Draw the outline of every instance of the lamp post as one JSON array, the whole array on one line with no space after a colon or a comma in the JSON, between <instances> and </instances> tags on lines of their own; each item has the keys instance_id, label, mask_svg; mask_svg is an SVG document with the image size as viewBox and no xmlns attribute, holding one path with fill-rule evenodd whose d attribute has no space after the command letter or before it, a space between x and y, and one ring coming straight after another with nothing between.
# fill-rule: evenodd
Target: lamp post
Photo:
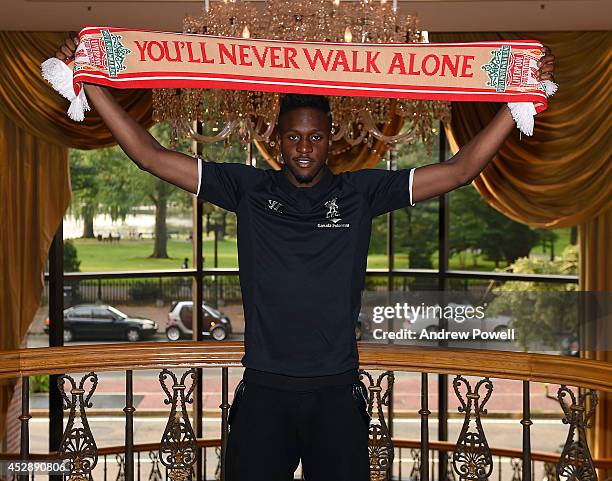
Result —
<instances>
[{"instance_id":1,"label":"lamp post","mask_svg":"<svg viewBox=\"0 0 612 481\"><path fill-rule=\"evenodd\" d=\"M209 234L212 230L214 237L214 268L218 268L218 245L219 235L225 236L226 224L226 219L227 213L224 212L221 216L221 222L217 222L213 219L211 221L211 213L207 213L206 218L206 233ZM213 275L214 283L214 307L218 308L219 293L218 290L217 276Z\"/></svg>"}]
</instances>

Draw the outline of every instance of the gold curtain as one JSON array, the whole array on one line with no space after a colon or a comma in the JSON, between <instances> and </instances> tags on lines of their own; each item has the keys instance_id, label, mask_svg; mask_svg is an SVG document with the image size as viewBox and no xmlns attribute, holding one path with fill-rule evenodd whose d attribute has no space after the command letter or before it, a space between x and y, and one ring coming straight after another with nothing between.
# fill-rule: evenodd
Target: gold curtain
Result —
<instances>
[{"instance_id":1,"label":"gold curtain","mask_svg":"<svg viewBox=\"0 0 612 481\"><path fill-rule=\"evenodd\" d=\"M43 287L43 269L51 241L69 203L70 195L70 182L66 148L92 149L114 144L112 136L95 112L89 112L84 123L73 123L66 115L68 102L53 91L40 74L40 63L53 54L66 34L43 32L0 32L0 186L2 198L0 216L2 220L0 296L0 349L6 350L19 348L38 307ZM150 126L152 109L150 91L131 90L115 93L119 101L142 125ZM0 384L0 440L4 432L6 411L13 391L13 383Z\"/></svg>"},{"instance_id":2,"label":"gold curtain","mask_svg":"<svg viewBox=\"0 0 612 481\"><path fill-rule=\"evenodd\" d=\"M66 147L42 141L21 128L0 111L0 217L2 221L2 237L0 259L1 284L0 289L0 349L14 349L20 346L37 309L44 284L42 276L49 246L70 199L69 174ZM12 392L12 383L7 383L0 390L0 428L4 425L4 418Z\"/></svg>"},{"instance_id":3,"label":"gold curtain","mask_svg":"<svg viewBox=\"0 0 612 481\"><path fill-rule=\"evenodd\" d=\"M612 184L609 180L612 173L609 142L605 140L609 134L611 108L609 99L612 68L612 51L609 46L612 35L607 32L569 33L462 33L432 34L432 41L460 41L536 39L551 47L556 59L556 79L559 85L559 92L549 100L549 109L536 117L534 137L519 136L518 131L506 142L493 162L472 184L490 205L514 220L536 227L552 228L573 226L602 214L611 207ZM453 102L450 136L455 140L455 148L466 143L487 124L499 108L499 104Z\"/></svg>"},{"instance_id":4,"label":"gold curtain","mask_svg":"<svg viewBox=\"0 0 612 481\"><path fill-rule=\"evenodd\" d=\"M612 49L610 32L579 32L547 33L524 32L520 33L440 33L431 35L432 41L461 42L492 40L537 39L550 47L556 58L555 77L560 89L550 100L548 110L537 116L533 137L520 137L516 132L504 145L494 160L472 184L491 206L516 221L536 227L552 228L578 225L580 244L580 291L612 291L612 257L608 246L612 237L612 167L609 137L611 118ZM500 106L494 104L474 103L453 103L451 125L447 131L454 151L465 144L489 122ZM595 415L594 429L589 430L591 447L594 457L612 459L612 395L601 392L600 402ZM599 315L595 336L610 335L611 327L605 315ZM612 352L587 352L582 356L612 362ZM583 338L586 346L591 340Z\"/></svg>"},{"instance_id":5,"label":"gold curtain","mask_svg":"<svg viewBox=\"0 0 612 481\"><path fill-rule=\"evenodd\" d=\"M45 32L14 32L0 31L0 107L14 122L34 135L48 142L73 148L84 149L101 148L115 143L111 135L95 112L88 112L83 123L75 123L67 117L68 102L56 93L40 75L40 65L45 59L53 55L65 37L65 33ZM144 125L151 126L151 90L114 90L117 99L132 116Z\"/></svg>"},{"instance_id":6,"label":"gold curtain","mask_svg":"<svg viewBox=\"0 0 612 481\"><path fill-rule=\"evenodd\" d=\"M609 247L612 236L612 209L608 209L605 213L583 223L579 224L580 240L580 291L608 292L607 300L612 290L612 253ZM586 346L598 346L597 340L607 340L607 350L595 350L587 349L580 353L582 358L612 362L612 352L610 352L610 340L612 340L612 306L600 299L598 303L592 301L587 297L583 311L585 317L589 319L597 319L597 323L591 323L590 329L583 328L581 338ZM599 392L598 404L593 421L593 428L589 430L589 442L594 458L612 458L612 392ZM599 471L599 479L609 479L612 474L612 469Z\"/></svg>"}]
</instances>

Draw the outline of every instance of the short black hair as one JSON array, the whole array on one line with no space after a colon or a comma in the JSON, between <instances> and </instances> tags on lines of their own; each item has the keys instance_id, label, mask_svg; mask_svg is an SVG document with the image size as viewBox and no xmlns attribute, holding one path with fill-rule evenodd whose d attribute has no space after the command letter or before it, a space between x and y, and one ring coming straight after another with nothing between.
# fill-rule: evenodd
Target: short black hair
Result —
<instances>
[{"instance_id":1,"label":"short black hair","mask_svg":"<svg viewBox=\"0 0 612 481\"><path fill-rule=\"evenodd\" d=\"M280 127L280 122L283 115L292 111L302 108L312 108L320 111L327 115L329 120L329 126L330 132L332 125L332 117L330 105L328 99L324 96L319 95L297 94L285 94L281 101L278 119L278 124Z\"/></svg>"}]
</instances>

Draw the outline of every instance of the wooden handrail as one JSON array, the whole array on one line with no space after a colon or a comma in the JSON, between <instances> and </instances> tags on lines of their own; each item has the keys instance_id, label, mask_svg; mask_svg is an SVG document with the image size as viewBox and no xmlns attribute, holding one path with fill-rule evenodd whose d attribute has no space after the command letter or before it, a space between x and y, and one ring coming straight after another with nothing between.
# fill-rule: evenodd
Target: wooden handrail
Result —
<instances>
[{"instance_id":1,"label":"wooden handrail","mask_svg":"<svg viewBox=\"0 0 612 481\"><path fill-rule=\"evenodd\" d=\"M523 454L522 450L518 449L489 447L492 456L496 457L500 456L506 458L521 458ZM531 451L531 459L534 461L547 462L557 464L560 458L560 454L554 453ZM430 440L428 444L431 451L440 451L451 452L455 449L455 444L450 442ZM394 448L406 448L419 449L421 445L419 440L414 440L393 438L393 444ZM598 459L593 458L595 468L608 469L612 468L612 459L608 458Z\"/></svg>"},{"instance_id":2,"label":"wooden handrail","mask_svg":"<svg viewBox=\"0 0 612 481\"><path fill-rule=\"evenodd\" d=\"M586 387L603 391L612 391L612 363L563 356L515 352L484 350L436 348L361 343L359 347L360 366L371 369L469 375L550 383ZM242 342L189 341L185 342L151 342L127 344L94 344L52 348L33 348L0 352L0 379L75 372L106 371L197 367L202 368L239 367L244 351Z\"/></svg>"},{"instance_id":3,"label":"wooden handrail","mask_svg":"<svg viewBox=\"0 0 612 481\"><path fill-rule=\"evenodd\" d=\"M506 458L522 458L522 451L519 449L501 448L490 447L491 456L500 456ZM531 451L531 459L534 461L554 463L558 463L561 454L555 453ZM419 440L393 438L393 448L419 449L421 446ZM429 441L429 448L434 451L452 452L456 445L450 442L438 441ZM125 453L125 445L98 447L98 456ZM139 444L135 444L133 448L134 453L139 452L155 451L159 450L160 443L143 443ZM201 438L196 441L198 446L202 448L220 446L221 442L220 438L203 439ZM612 469L612 459L607 458L603 459L592 459L596 468L605 469ZM36 460L51 460L56 458L56 453L52 452L47 454L33 453L29 455L29 459ZM7 454L3 453L0 456L0 460L20 460L20 455L11 453Z\"/></svg>"}]
</instances>

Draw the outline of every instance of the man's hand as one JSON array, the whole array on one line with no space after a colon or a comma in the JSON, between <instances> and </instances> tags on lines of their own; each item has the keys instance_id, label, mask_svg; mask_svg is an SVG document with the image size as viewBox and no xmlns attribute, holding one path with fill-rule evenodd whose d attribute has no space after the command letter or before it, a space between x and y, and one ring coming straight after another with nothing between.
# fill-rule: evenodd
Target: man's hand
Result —
<instances>
[{"instance_id":1,"label":"man's hand","mask_svg":"<svg viewBox=\"0 0 612 481\"><path fill-rule=\"evenodd\" d=\"M59 47L55 54L55 57L63 61L69 60L73 57L77 47L79 43L79 38L76 32L70 32L64 41Z\"/></svg>"},{"instance_id":2,"label":"man's hand","mask_svg":"<svg viewBox=\"0 0 612 481\"><path fill-rule=\"evenodd\" d=\"M539 68L536 75L537 80L542 81L547 80L554 81L554 76L555 58L552 54L550 48L546 46L543 46L543 51L544 55L537 64Z\"/></svg>"}]
</instances>

